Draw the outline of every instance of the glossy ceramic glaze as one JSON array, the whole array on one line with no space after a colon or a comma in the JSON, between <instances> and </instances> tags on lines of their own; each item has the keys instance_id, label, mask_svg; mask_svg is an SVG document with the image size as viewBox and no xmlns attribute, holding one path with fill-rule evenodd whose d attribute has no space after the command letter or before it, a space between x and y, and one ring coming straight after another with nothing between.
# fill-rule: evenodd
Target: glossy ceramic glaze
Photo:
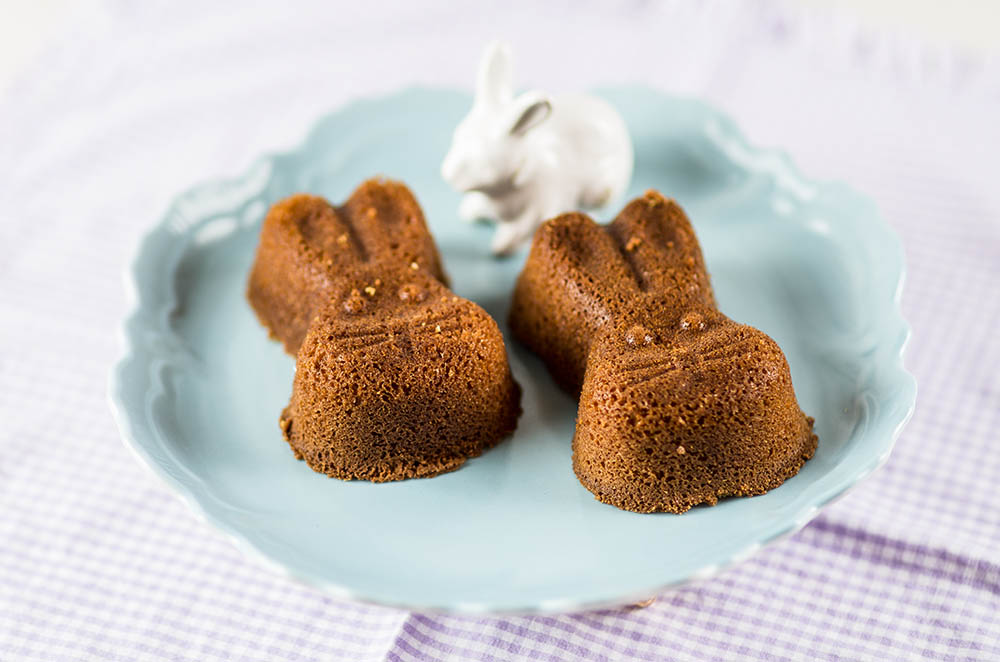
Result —
<instances>
[{"instance_id":1,"label":"glossy ceramic glaze","mask_svg":"<svg viewBox=\"0 0 1000 662\"><path fill-rule=\"evenodd\" d=\"M535 229L544 221L564 211L583 207L594 208L617 202L629 184L635 161L629 130L617 109L598 96L577 94L554 97L535 90L514 96L512 57L508 45L496 41L488 46L480 64L474 100L468 113L458 125L441 167L442 177L455 189L466 193L457 211L464 220L490 219L499 223L490 246L496 255L506 255L531 242Z\"/></svg>"},{"instance_id":2,"label":"glossy ceramic glaze","mask_svg":"<svg viewBox=\"0 0 1000 662\"><path fill-rule=\"evenodd\" d=\"M256 321L243 295L262 217L270 203L299 190L342 201L361 180L379 173L408 182L423 206L456 292L483 305L504 328L511 290L526 252L502 261L490 258L490 226L464 224L455 214L460 198L439 177L439 164L470 101L463 93L417 89L354 104L323 119L299 149L262 159L240 179L208 184L179 197L162 223L146 235L131 271L135 308L124 325L125 353L112 374L111 399L126 444L206 519L268 564L341 597L414 608L468 611L569 611L642 599L672 585L711 574L799 527L883 462L915 402L915 382L901 365L908 329L898 310L903 267L901 244L868 200L845 187L806 180L778 153L751 148L729 120L702 103L629 87L605 92L627 121L637 150L630 196L653 186L683 204L699 233L721 310L772 335L785 351L801 407L816 419L819 450L799 474L765 496L728 500L681 514L638 515L598 503L577 481L569 462L576 402L555 388L539 360L508 338L512 370L524 389L524 412L515 436L450 475L385 484L337 481L313 472L294 458L278 429L277 417L289 398L294 362Z\"/></svg>"}]
</instances>

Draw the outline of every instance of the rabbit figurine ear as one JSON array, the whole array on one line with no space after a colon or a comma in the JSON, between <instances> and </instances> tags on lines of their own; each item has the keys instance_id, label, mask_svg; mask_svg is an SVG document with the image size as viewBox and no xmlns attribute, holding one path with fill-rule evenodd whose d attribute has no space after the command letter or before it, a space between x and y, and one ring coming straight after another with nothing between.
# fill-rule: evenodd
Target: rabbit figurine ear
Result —
<instances>
[{"instance_id":1,"label":"rabbit figurine ear","mask_svg":"<svg viewBox=\"0 0 1000 662\"><path fill-rule=\"evenodd\" d=\"M534 94L525 94L520 96L514 106L514 119L509 130L510 135L521 136L544 121L551 115L552 109L551 101L546 97Z\"/></svg>"},{"instance_id":2,"label":"rabbit figurine ear","mask_svg":"<svg viewBox=\"0 0 1000 662\"><path fill-rule=\"evenodd\" d=\"M487 48L480 63L477 82L476 95L476 101L491 106L498 107L510 101L513 96L512 85L512 71L511 56L509 46L502 42L493 42Z\"/></svg>"}]
</instances>

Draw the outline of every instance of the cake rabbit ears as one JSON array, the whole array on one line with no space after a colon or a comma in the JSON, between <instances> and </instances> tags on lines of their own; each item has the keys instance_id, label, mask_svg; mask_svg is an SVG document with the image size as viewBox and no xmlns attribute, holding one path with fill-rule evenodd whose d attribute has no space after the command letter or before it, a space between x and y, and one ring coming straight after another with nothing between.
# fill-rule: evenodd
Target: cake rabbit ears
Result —
<instances>
[{"instance_id":1,"label":"cake rabbit ears","mask_svg":"<svg viewBox=\"0 0 1000 662\"><path fill-rule=\"evenodd\" d=\"M487 112L504 118L510 134L517 136L523 135L540 124L552 114L552 104L548 96L538 92L526 92L515 99L513 95L513 73L510 47L503 42L495 41L488 46L481 61L477 80L475 104Z\"/></svg>"},{"instance_id":2,"label":"cake rabbit ears","mask_svg":"<svg viewBox=\"0 0 1000 662\"><path fill-rule=\"evenodd\" d=\"M421 208L408 188L401 183L388 180L371 179L359 185L343 205L334 206L322 197L306 194L296 194L276 203L271 209L265 222L285 226L286 240L304 244L321 256L328 268L338 270L354 270L370 264L399 264L405 266L413 263L442 280L443 274L436 247L427 227Z\"/></svg>"},{"instance_id":3,"label":"cake rabbit ears","mask_svg":"<svg viewBox=\"0 0 1000 662\"><path fill-rule=\"evenodd\" d=\"M627 307L634 296L654 295L674 307L693 304L714 305L713 294L701 250L688 218L678 204L654 191L648 191L645 195L630 202L609 225L600 225L584 214L575 212L561 215L545 223L535 236L532 253L548 254L547 260L567 265L583 289L591 291L593 298L613 300ZM617 296L625 296L628 302L618 301Z\"/></svg>"}]
</instances>

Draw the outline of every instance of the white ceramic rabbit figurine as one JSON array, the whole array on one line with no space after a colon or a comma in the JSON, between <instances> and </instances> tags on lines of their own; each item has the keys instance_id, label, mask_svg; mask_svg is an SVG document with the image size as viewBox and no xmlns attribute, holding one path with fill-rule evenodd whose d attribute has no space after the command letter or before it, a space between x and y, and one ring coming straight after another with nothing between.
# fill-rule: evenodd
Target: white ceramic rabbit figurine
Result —
<instances>
[{"instance_id":1,"label":"white ceramic rabbit figurine","mask_svg":"<svg viewBox=\"0 0 1000 662\"><path fill-rule=\"evenodd\" d=\"M484 218L496 220L499 225L492 242L493 254L506 255L531 238L537 226L550 217L582 207L601 207L624 192L630 181L633 167L633 148L626 124L609 103L595 97L582 95L551 97L535 91L513 96L510 48L500 42L489 45L481 62L473 107L455 130L451 146L441 168L442 176L454 189L465 192L458 213L465 220Z\"/></svg>"}]
</instances>

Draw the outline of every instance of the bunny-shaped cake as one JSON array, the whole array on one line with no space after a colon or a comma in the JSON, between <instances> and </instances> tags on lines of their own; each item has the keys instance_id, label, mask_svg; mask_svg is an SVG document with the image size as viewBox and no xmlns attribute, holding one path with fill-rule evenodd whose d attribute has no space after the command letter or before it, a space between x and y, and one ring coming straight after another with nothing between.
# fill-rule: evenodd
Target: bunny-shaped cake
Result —
<instances>
[{"instance_id":1,"label":"bunny-shaped cake","mask_svg":"<svg viewBox=\"0 0 1000 662\"><path fill-rule=\"evenodd\" d=\"M295 355L314 317L329 300L338 296L344 277L368 262L396 267L416 264L419 270L446 284L439 254L416 199L404 184L388 180L373 179L360 184L341 208L335 208L322 198L303 194L290 197L273 206L265 219L247 293L253 308L272 336L283 343L287 352Z\"/></svg>"},{"instance_id":2,"label":"bunny-shaped cake","mask_svg":"<svg viewBox=\"0 0 1000 662\"><path fill-rule=\"evenodd\" d=\"M797 404L787 363L776 342L757 329L731 321L717 310L698 240L682 209L674 202L652 191L628 204L613 222L603 227L581 213L563 214L540 227L516 287L509 321L516 336L544 360L557 383L580 398L573 448L573 467L582 484L601 501L635 512L682 512L700 503L715 504L720 497L763 494L796 473L817 448L812 419L805 416Z\"/></svg>"},{"instance_id":3,"label":"bunny-shaped cake","mask_svg":"<svg viewBox=\"0 0 1000 662\"><path fill-rule=\"evenodd\" d=\"M496 255L508 254L530 239L537 227L547 218L580 208L600 207L622 194L630 182L633 166L633 149L627 127L616 110L600 98L582 95L551 97L535 91L513 96L511 57L508 46L497 42L489 46L480 65L473 108L455 130L452 143L442 165L442 176L454 189L465 192L458 214L467 221L485 217L499 222L491 247Z\"/></svg>"},{"instance_id":4,"label":"bunny-shaped cake","mask_svg":"<svg viewBox=\"0 0 1000 662\"><path fill-rule=\"evenodd\" d=\"M511 375L502 336L495 321L477 305L450 292L445 285L438 254L416 200L402 183L371 179L360 186L345 204L337 208L317 196L295 195L272 206L264 222L257 254L249 279L248 298L261 320L297 359L291 400L280 419L280 426L295 455L317 471L337 478L382 481L431 476L454 469L513 432L520 410L520 390Z\"/></svg>"}]
</instances>

